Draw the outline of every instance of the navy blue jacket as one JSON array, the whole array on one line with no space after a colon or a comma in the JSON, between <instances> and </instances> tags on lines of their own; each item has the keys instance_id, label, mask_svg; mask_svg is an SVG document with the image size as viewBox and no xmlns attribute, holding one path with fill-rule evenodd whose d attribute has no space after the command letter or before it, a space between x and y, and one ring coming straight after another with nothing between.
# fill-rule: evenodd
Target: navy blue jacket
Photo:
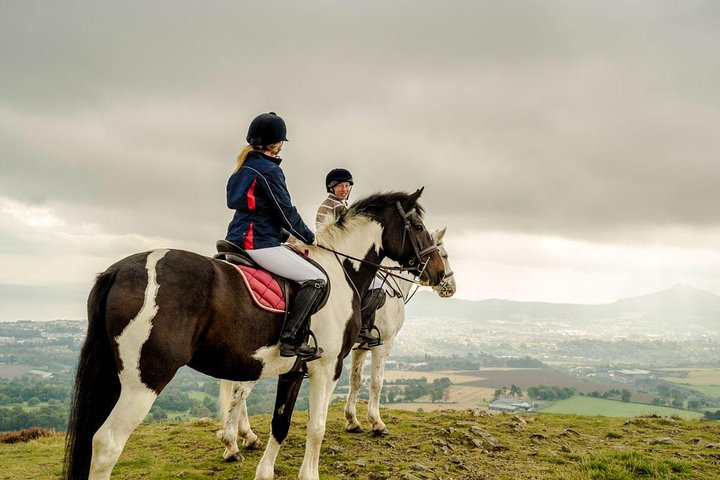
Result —
<instances>
[{"instance_id":1,"label":"navy blue jacket","mask_svg":"<svg viewBox=\"0 0 720 480\"><path fill-rule=\"evenodd\" d=\"M245 249L258 249L278 246L288 238L288 232L307 244L313 243L315 235L303 221L292 202L287 188L284 174L280 166L281 159L268 156L253 150L248 155L241 168L229 178L227 186L227 206L236 211L229 225L226 239Z\"/></svg>"}]
</instances>

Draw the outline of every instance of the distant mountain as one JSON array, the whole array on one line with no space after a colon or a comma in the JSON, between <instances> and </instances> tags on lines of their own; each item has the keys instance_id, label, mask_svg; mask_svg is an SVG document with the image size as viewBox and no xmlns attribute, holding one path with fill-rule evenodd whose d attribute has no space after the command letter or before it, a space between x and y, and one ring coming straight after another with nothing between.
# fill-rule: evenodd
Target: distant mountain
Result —
<instances>
[{"instance_id":1,"label":"distant mountain","mask_svg":"<svg viewBox=\"0 0 720 480\"><path fill-rule=\"evenodd\" d=\"M479 322L496 321L525 323L531 321L542 321L561 322L571 326L581 327L600 322L609 327L627 325L631 325L635 328L654 330L675 329L679 328L700 331L707 329L720 330L720 296L685 285L677 285L668 289L642 296L621 299L611 303L595 305L547 303L543 302L524 302L495 299L476 301L453 299L441 299L432 292L419 292L407 306L408 316L425 317L430 316L460 318Z\"/></svg>"}]
</instances>

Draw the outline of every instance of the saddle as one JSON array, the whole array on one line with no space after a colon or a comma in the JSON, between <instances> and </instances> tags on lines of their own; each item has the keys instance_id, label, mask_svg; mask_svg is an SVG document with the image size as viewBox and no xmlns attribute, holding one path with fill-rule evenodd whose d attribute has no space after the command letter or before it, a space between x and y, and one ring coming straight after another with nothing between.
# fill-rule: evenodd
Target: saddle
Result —
<instances>
[{"instance_id":1,"label":"saddle","mask_svg":"<svg viewBox=\"0 0 720 480\"><path fill-rule=\"evenodd\" d=\"M261 309L275 313L287 313L288 305L296 290L296 282L274 274L262 268L248 255L246 251L237 245L226 240L218 240L216 244L217 253L213 258L224 261L235 267L255 304ZM329 296L330 288L325 288L325 294L315 308L313 313L324 306ZM306 257L304 258L325 273L324 269L313 260ZM296 248L289 245L287 247L299 255L305 255Z\"/></svg>"}]
</instances>

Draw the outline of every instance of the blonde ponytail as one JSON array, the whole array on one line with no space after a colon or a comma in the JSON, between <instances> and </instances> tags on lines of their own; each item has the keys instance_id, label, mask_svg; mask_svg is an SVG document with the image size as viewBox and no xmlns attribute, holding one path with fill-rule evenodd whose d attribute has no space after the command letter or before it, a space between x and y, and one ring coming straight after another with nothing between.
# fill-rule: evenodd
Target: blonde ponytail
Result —
<instances>
[{"instance_id":1,"label":"blonde ponytail","mask_svg":"<svg viewBox=\"0 0 720 480\"><path fill-rule=\"evenodd\" d=\"M246 159L248 155L255 148L251 145L246 145L240 153L237 158L237 163L235 169L233 173L237 172L240 168Z\"/></svg>"}]
</instances>

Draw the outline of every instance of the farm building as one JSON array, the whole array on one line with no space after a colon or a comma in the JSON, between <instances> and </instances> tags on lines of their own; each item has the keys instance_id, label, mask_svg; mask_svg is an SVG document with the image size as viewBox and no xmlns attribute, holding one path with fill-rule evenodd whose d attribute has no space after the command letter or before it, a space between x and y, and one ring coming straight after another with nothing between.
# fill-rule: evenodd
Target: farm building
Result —
<instances>
[{"instance_id":1,"label":"farm building","mask_svg":"<svg viewBox=\"0 0 720 480\"><path fill-rule=\"evenodd\" d=\"M538 408L538 404L536 403L531 404L521 400L505 398L501 398L492 402L487 408L492 411L509 412L514 412L533 411Z\"/></svg>"}]
</instances>

